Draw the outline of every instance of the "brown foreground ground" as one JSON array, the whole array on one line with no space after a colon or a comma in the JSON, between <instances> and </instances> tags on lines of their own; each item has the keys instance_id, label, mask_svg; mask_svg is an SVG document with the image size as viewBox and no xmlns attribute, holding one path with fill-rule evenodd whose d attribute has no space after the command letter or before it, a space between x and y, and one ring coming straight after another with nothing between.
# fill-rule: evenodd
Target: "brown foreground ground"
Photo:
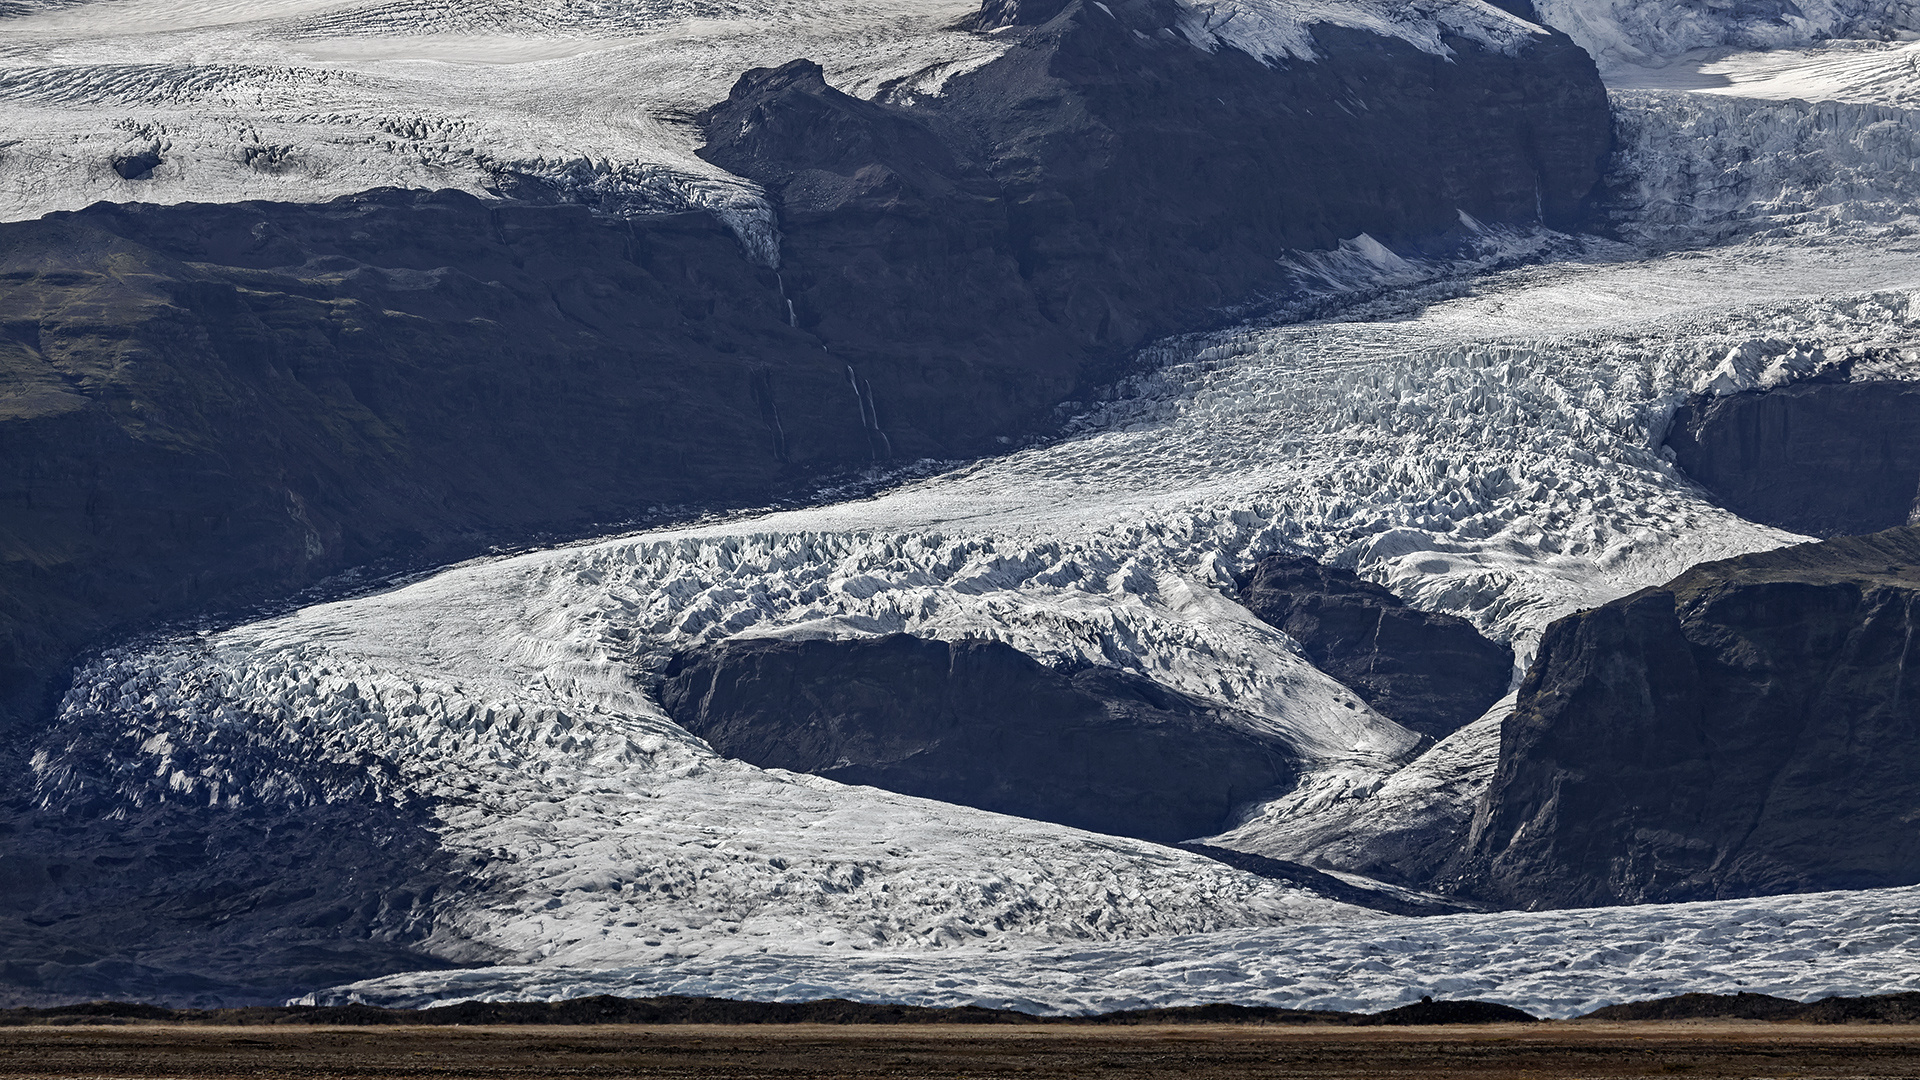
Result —
<instances>
[{"instance_id":1,"label":"brown foreground ground","mask_svg":"<svg viewBox=\"0 0 1920 1080\"><path fill-rule=\"evenodd\" d=\"M1309 1028L1235 1025L1148 1026L1119 1028L793 1025L789 1026L383 1027L34 1026L0 1029L0 1077L385 1078L715 1077L726 1078L846 1077L1041 1078L1219 1077L1601 1078L1606 1077L1920 1077L1920 1026L1800 1026L1751 1021L1632 1022L1576 1021L1460 1028Z\"/></svg>"}]
</instances>

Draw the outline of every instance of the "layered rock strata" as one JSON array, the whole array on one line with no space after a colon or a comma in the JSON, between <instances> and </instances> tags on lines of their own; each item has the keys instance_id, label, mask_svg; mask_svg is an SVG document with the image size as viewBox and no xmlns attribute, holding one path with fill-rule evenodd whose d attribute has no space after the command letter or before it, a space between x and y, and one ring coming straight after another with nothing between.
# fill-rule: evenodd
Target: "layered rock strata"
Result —
<instances>
[{"instance_id":1,"label":"layered rock strata","mask_svg":"<svg viewBox=\"0 0 1920 1080\"><path fill-rule=\"evenodd\" d=\"M1467 841L1465 858L1444 872L1473 895L1515 906L1550 907L1704 899L1920 883L1920 840L1912 828L1920 803L1911 765L1920 753L1920 695L1906 683L1915 665L1915 609L1920 603L1920 529L1902 528L1701 564L1666 584L1560 620L1549 628L1504 729L1497 772Z\"/></svg>"}]
</instances>

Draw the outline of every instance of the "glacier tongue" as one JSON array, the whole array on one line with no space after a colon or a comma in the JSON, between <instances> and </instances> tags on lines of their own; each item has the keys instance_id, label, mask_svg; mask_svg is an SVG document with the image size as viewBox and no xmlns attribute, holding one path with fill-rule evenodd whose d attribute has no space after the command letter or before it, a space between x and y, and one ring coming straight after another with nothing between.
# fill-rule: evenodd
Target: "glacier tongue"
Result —
<instances>
[{"instance_id":1,"label":"glacier tongue","mask_svg":"<svg viewBox=\"0 0 1920 1080\"><path fill-rule=\"evenodd\" d=\"M1911 340L1918 264L1910 248L1746 246L1642 261L1562 262L1429 289L1425 303L1335 322L1231 332L1165 343L1153 369L1085 412L1078 435L855 502L662 531L465 565L405 587L211 635L107 657L82 671L33 761L44 812L113 815L156 805L211 818L314 803L417 806L465 873L415 923L421 952L556 967L858 952L908 956L926 948L1001 949L1380 917L1167 849L724 761L664 719L649 694L651 674L677 644L743 633L859 635L893 631L998 638L1048 660L1116 664L1256 716L1298 749L1308 774L1301 795L1248 829L1283 829L1294 812L1330 813L1373 794L1421 745L1296 657L1290 642L1229 600L1232 573L1266 551L1296 551L1349 564L1425 606L1459 613L1524 649L1549 618L1668 577L1694 562L1793 540L1715 509L1657 451L1668 408L1734 349L1761 334L1826 350ZM334 790L303 779L322 761L354 779Z\"/></svg>"},{"instance_id":2,"label":"glacier tongue","mask_svg":"<svg viewBox=\"0 0 1920 1080\"><path fill-rule=\"evenodd\" d=\"M939 1006L976 1005L1061 1014L1230 1002L1296 1008L1376 1011L1432 997L1499 1001L1552 1018L1573 1017L1603 1006L1679 993L1761 993L1808 1001L1836 994L1893 993L1920 989L1920 955L1910 929L1920 890L1903 888L1686 904L1531 913L1510 912L1350 925L1231 931L1177 938L1008 952L871 956L776 953L592 968L510 967L474 971L409 973L338 987L303 999L321 1004L359 1001L396 1007L425 1007L467 1000L556 1000L602 993L635 996L670 994L795 1001L837 997Z\"/></svg>"}]
</instances>

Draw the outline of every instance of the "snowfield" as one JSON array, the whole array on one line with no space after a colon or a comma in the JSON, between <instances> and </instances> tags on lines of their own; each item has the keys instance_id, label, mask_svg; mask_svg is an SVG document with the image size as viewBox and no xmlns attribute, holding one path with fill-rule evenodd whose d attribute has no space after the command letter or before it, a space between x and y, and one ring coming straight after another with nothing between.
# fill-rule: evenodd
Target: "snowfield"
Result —
<instances>
[{"instance_id":1,"label":"snowfield","mask_svg":"<svg viewBox=\"0 0 1920 1080\"><path fill-rule=\"evenodd\" d=\"M315 994L411 1005L467 998L670 992L798 999L831 995L1073 1011L1221 1000L1369 1010L1437 995L1490 997L1551 1016L1685 990L1747 989L1798 997L1920 988L1914 889L1583 912L1393 919L1171 849L723 760L661 714L652 681L675 648L736 635L994 637L1046 661L1116 665L1236 710L1295 748L1305 779L1213 842L1341 867L1370 831L1468 813L1491 769L1502 710L1433 746L1373 712L1233 601L1234 575L1268 552L1303 554L1357 570L1423 608L1462 615L1526 659L1551 619L1672 577L1694 563L1798 541L1714 507L1660 450L1672 409L1689 394L1777 384L1872 347L1884 378L1920 369L1920 247L1904 45L1812 46L1819 36L1904 33L1906 4L1812 3L1772 21L1621 0L1544 0L1542 12L1603 55L1619 93L1623 243L1482 230L1482 261L1446 267L1408 262L1365 236L1292 260L1304 283L1379 298L1330 321L1237 329L1158 343L1111 394L1067 407L1065 438L895 487L872 499L697 524L455 567L406 587L196 637L127 647L85 666L31 759L38 807L107 823L155 806L206 817L327 804L426 808L439 843L471 872L424 910L426 953L502 967L407 974ZM0 20L0 218L112 200L319 199L385 183L578 198L619 214L702 207L727 219L758 258L778 260L770 214L757 189L698 160L687 112L721 98L742 69L811 56L850 92L924 93L999 54L996 38L953 30L972 0L842 0L806 5L214 2L15 4ZM1193 41L1303 62L1308 21L1367 27L1442 52L1442 31L1510 48L1534 31L1479 1L1281 3L1188 3ZM1663 76L1626 70L1707 46L1792 45L1799 60L1682 59ZM147 151L160 158L149 179L123 179L113 160ZM1830 101L1780 100L1786 87L1843 86ZM1721 245L1652 255L1646 242Z\"/></svg>"}]
</instances>

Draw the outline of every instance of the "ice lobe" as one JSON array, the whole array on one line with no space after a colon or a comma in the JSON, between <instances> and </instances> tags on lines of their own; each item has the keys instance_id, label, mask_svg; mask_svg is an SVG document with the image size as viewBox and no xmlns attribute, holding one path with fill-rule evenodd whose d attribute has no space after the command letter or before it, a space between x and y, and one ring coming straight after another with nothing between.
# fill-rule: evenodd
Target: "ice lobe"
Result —
<instances>
[{"instance_id":1,"label":"ice lobe","mask_svg":"<svg viewBox=\"0 0 1920 1080\"><path fill-rule=\"evenodd\" d=\"M591 969L514 968L398 975L318 992L311 1001L417 1007L463 1000L554 1000L600 993L713 995L760 1000L803 1000L834 996L944 1006L971 1004L1067 1014L1224 1001L1285 1007L1373 1011L1412 1003L1424 995L1490 1000L1559 1019L1608 1005L1680 992L1756 992L1801 999L1920 990L1920 948L1911 929L1920 889L1902 888L1718 902L1540 913L1510 912L1266 931L1235 931L1146 942L1039 949L1012 953L869 957L796 953L739 956L723 964L699 960Z\"/></svg>"}]
</instances>

